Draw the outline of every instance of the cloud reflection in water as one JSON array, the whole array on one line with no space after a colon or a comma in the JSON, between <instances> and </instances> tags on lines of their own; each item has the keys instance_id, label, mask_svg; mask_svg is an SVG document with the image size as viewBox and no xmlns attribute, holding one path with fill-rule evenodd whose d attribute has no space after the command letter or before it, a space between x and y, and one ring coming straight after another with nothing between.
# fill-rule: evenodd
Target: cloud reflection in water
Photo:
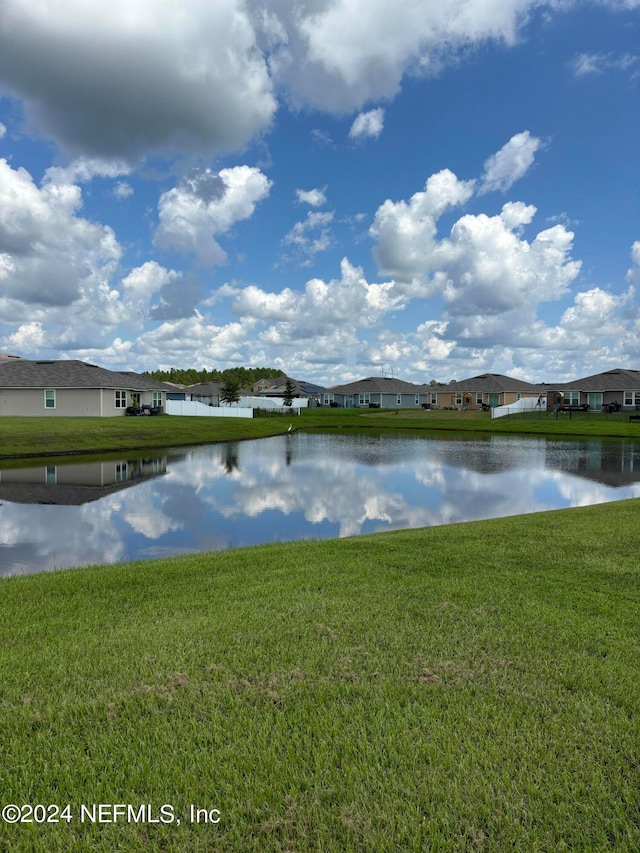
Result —
<instances>
[{"instance_id":1,"label":"cloud reflection in water","mask_svg":"<svg viewBox=\"0 0 640 853\"><path fill-rule=\"evenodd\" d=\"M154 475L110 485L104 497L94 490L81 505L63 505L65 492L43 484L48 470L26 472L0 471L0 576L66 567L227 548L266 542L313 538L341 537L386 530L436 525L597 503L640 494L640 447L630 442L564 442L502 437L439 440L395 436L294 434L271 439L174 450L146 463ZM38 481L32 493L52 504L17 502L15 480ZM70 466L58 465L57 483L69 478Z\"/></svg>"}]
</instances>

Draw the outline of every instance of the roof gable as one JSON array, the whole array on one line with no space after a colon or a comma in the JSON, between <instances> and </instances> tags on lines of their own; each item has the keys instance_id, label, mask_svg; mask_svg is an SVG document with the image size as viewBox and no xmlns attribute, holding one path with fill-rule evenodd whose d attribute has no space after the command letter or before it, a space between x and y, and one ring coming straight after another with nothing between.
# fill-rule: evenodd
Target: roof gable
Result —
<instances>
[{"instance_id":1,"label":"roof gable","mask_svg":"<svg viewBox=\"0 0 640 853\"><path fill-rule=\"evenodd\" d=\"M392 394L405 393L425 393L426 386L408 382L396 378L378 377L369 377L364 379L341 385L334 386L326 389L329 393L347 394L356 393L388 393Z\"/></svg>"},{"instance_id":2,"label":"roof gable","mask_svg":"<svg viewBox=\"0 0 640 853\"><path fill-rule=\"evenodd\" d=\"M562 383L545 383L544 388L550 390L577 390L587 392L622 391L640 390L640 370L621 368L615 368L610 370L571 381Z\"/></svg>"},{"instance_id":3,"label":"roof gable","mask_svg":"<svg viewBox=\"0 0 640 853\"><path fill-rule=\"evenodd\" d=\"M434 386L430 389L437 393L464 393L468 392L501 393L506 391L535 393L539 392L539 386L528 382L505 375L492 373L485 373L478 376L472 377L442 386Z\"/></svg>"}]
</instances>

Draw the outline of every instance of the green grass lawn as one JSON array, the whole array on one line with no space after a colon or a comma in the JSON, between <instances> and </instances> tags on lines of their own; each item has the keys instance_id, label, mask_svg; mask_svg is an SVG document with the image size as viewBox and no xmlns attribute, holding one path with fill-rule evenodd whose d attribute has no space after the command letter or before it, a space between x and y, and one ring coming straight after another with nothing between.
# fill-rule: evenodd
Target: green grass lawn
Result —
<instances>
[{"instance_id":1,"label":"green grass lawn","mask_svg":"<svg viewBox=\"0 0 640 853\"><path fill-rule=\"evenodd\" d=\"M480 433L517 434L541 434L575 436L640 436L640 422L629 422L627 414L583 413L561 414L557 416L553 413L527 413L492 419L490 412L470 411L421 410L313 409L303 411L302 422L303 428L328 429L340 428L405 429L436 432L441 431L467 431Z\"/></svg>"},{"instance_id":2,"label":"green grass lawn","mask_svg":"<svg viewBox=\"0 0 640 853\"><path fill-rule=\"evenodd\" d=\"M0 458L66 453L84 453L153 448L265 437L285 432L290 424L297 430L333 430L340 429L414 431L433 433L444 431L508 434L523 434L580 436L640 437L640 422L629 422L626 415L573 414L571 418L552 414L517 416L492 420L489 413L475 412L309 408L301 410L301 416L259 417L252 419L182 417L178 416L97 418L0 417Z\"/></svg>"},{"instance_id":3,"label":"green grass lawn","mask_svg":"<svg viewBox=\"0 0 640 853\"><path fill-rule=\"evenodd\" d=\"M640 655L639 608L640 500L585 508L342 540L258 547L158 561L68 571L0 581L0 798L3 803L71 804L69 823L0 825L0 849L12 853L84 853L88 851L220 851L226 853L330 851L637 851L640 847ZM171 825L80 822L80 805L97 803L149 804L156 819L162 804L172 805L176 819ZM220 824L189 823L189 804L220 811Z\"/></svg>"},{"instance_id":4,"label":"green grass lawn","mask_svg":"<svg viewBox=\"0 0 640 853\"><path fill-rule=\"evenodd\" d=\"M14 456L42 456L47 454L103 452L199 444L217 441L265 437L286 431L292 418L224 418L167 416L156 417L72 418L50 418L10 417L0 418L0 458Z\"/></svg>"}]
</instances>

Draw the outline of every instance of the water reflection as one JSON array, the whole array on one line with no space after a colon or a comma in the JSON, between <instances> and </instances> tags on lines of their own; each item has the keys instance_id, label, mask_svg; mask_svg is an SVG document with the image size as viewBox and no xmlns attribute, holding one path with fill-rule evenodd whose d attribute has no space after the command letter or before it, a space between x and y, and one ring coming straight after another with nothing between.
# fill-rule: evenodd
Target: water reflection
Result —
<instances>
[{"instance_id":1,"label":"water reflection","mask_svg":"<svg viewBox=\"0 0 640 853\"><path fill-rule=\"evenodd\" d=\"M109 494L166 472L167 456L149 458L132 458L94 462L51 462L41 466L0 470L0 500L28 503L59 504L65 505L80 504L99 499Z\"/></svg>"},{"instance_id":2,"label":"water reflection","mask_svg":"<svg viewBox=\"0 0 640 853\"><path fill-rule=\"evenodd\" d=\"M346 536L383 530L435 525L602 502L640 494L640 445L627 441L550 441L532 438L493 437L470 440L347 434L335 436L294 434L253 442L238 442L169 451L153 457L88 463L63 461L32 468L0 470L0 575L227 548L272 541Z\"/></svg>"}]
</instances>

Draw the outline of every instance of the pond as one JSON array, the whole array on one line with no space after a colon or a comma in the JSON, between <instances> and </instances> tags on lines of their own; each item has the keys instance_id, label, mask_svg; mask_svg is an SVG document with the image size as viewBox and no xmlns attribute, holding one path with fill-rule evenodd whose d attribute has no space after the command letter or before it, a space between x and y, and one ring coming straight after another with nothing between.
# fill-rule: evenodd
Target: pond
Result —
<instances>
[{"instance_id":1,"label":"pond","mask_svg":"<svg viewBox=\"0 0 640 853\"><path fill-rule=\"evenodd\" d=\"M268 439L156 451L86 462L80 457L56 457L43 465L19 468L0 463L0 576L99 563L113 563L271 542L318 538L333 538L404 528L438 525L582 505L640 496L640 443L627 440L595 440L573 441L499 436L427 438L410 435L345 433L335 435L295 433Z\"/></svg>"}]
</instances>

